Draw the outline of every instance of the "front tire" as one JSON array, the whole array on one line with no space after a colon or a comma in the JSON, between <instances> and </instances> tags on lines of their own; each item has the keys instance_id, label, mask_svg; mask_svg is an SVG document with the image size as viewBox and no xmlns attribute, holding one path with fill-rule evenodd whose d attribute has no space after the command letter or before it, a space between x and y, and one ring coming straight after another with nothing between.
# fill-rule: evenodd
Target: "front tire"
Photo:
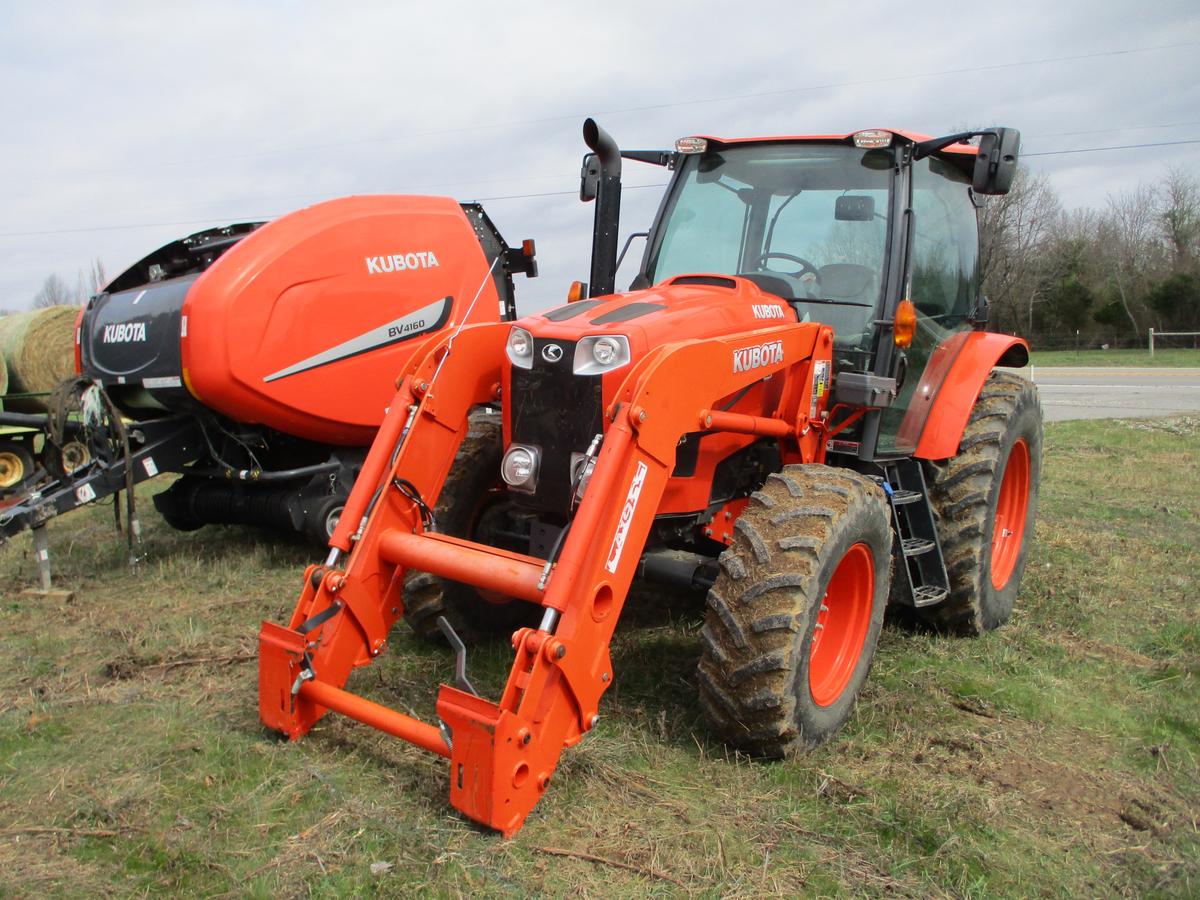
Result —
<instances>
[{"instance_id":1,"label":"front tire","mask_svg":"<svg viewBox=\"0 0 1200 900\"><path fill-rule=\"evenodd\" d=\"M1001 626L1011 617L1032 538L1041 473L1043 436L1042 413L1036 389L1028 380L1009 373L993 372L985 383L969 419L956 456L941 463L927 464L926 477L951 587L947 601L920 612L928 622L941 630L967 635L980 635Z\"/></svg>"},{"instance_id":2,"label":"front tire","mask_svg":"<svg viewBox=\"0 0 1200 900\"><path fill-rule=\"evenodd\" d=\"M881 629L889 586L892 537L888 505L881 488L855 472L818 465L790 466L767 479L736 523L734 543L721 556L721 571L709 595L698 674L702 706L715 731L730 744L757 757L777 758L826 741L845 724L868 673Z\"/></svg>"}]
</instances>

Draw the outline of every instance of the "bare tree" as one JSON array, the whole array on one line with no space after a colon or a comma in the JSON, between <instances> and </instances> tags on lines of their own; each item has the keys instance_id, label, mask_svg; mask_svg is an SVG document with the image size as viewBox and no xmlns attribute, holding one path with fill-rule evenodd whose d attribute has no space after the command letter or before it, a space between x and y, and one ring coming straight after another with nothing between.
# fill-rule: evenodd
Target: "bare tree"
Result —
<instances>
[{"instance_id":1,"label":"bare tree","mask_svg":"<svg viewBox=\"0 0 1200 900\"><path fill-rule=\"evenodd\" d=\"M1179 168L1173 167L1167 170L1166 176L1157 193L1157 213L1161 230L1176 273L1200 274L1200 183Z\"/></svg>"},{"instance_id":2,"label":"bare tree","mask_svg":"<svg viewBox=\"0 0 1200 900\"><path fill-rule=\"evenodd\" d=\"M1038 294L1039 271L1042 259L1041 249L1054 231L1061 214L1061 203L1045 176L1019 171L1009 194L988 198L980 214L980 252L979 263L983 286L994 314L996 327L1017 330L1027 328L1033 316L1022 315L1027 303L1030 309Z\"/></svg>"},{"instance_id":3,"label":"bare tree","mask_svg":"<svg viewBox=\"0 0 1200 900\"><path fill-rule=\"evenodd\" d=\"M1135 334L1140 334L1142 329L1133 309L1145 291L1161 249L1157 241L1156 205L1154 191L1144 185L1139 185L1135 190L1108 197L1108 209L1102 220L1099 234L1100 244L1105 250L1105 269Z\"/></svg>"},{"instance_id":4,"label":"bare tree","mask_svg":"<svg viewBox=\"0 0 1200 900\"><path fill-rule=\"evenodd\" d=\"M35 294L32 304L33 308L42 308L59 305L68 305L75 302L75 297L60 276L53 273L45 278L41 289Z\"/></svg>"},{"instance_id":5,"label":"bare tree","mask_svg":"<svg viewBox=\"0 0 1200 900\"><path fill-rule=\"evenodd\" d=\"M106 285L108 281L103 262L98 256L93 261L91 266L88 271L89 287L89 296L100 292Z\"/></svg>"}]
</instances>

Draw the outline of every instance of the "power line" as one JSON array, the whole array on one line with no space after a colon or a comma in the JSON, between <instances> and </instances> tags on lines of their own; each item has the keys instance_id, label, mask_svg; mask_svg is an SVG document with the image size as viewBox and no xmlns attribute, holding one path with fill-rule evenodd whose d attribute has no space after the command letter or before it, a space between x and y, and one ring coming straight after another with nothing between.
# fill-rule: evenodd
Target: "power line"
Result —
<instances>
[{"instance_id":1,"label":"power line","mask_svg":"<svg viewBox=\"0 0 1200 900\"><path fill-rule=\"evenodd\" d=\"M1101 152L1105 151L1135 149L1196 144L1200 144L1200 139L1186 140L1148 143L1103 147L1082 148L1069 150L1047 151L1020 154L1020 158L1080 153Z\"/></svg>"},{"instance_id":2,"label":"power line","mask_svg":"<svg viewBox=\"0 0 1200 900\"><path fill-rule=\"evenodd\" d=\"M21 232L0 232L0 238L9 238L138 229L214 223L260 221L278 218L278 213L258 216L235 216L166 222L109 225ZM1020 158L1073 154L1200 144L1200 139L1146 143L1103 147L1096 147L1026 153L1021 153ZM544 192L474 198L471 202L497 202L507 200L529 199L578 194L576 190ZM623 185L623 191L666 187L666 182L640 185Z\"/></svg>"},{"instance_id":3,"label":"power line","mask_svg":"<svg viewBox=\"0 0 1200 900\"><path fill-rule=\"evenodd\" d=\"M216 223L263 221L277 217L277 215L268 215L264 216L255 216L229 217L133 224L121 224L21 232L12 232L0 233L0 238L57 235L63 234L142 229L160 227L170 227Z\"/></svg>"},{"instance_id":4,"label":"power line","mask_svg":"<svg viewBox=\"0 0 1200 900\"><path fill-rule=\"evenodd\" d=\"M574 195L579 194L576 190L550 192L475 198L472 202L490 202L513 199L523 199L553 196ZM641 189L666 187L668 183L656 183L654 184L632 185L622 185L622 192Z\"/></svg>"}]
</instances>

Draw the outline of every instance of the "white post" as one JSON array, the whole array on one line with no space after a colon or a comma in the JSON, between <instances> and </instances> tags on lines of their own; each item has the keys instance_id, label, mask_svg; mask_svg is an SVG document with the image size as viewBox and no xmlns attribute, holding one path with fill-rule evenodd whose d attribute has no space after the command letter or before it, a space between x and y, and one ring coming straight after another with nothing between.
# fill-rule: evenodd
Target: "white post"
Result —
<instances>
[{"instance_id":1,"label":"white post","mask_svg":"<svg viewBox=\"0 0 1200 900\"><path fill-rule=\"evenodd\" d=\"M1149 355L1152 359L1154 355L1154 340L1155 334L1154 329L1152 326L1149 330Z\"/></svg>"}]
</instances>

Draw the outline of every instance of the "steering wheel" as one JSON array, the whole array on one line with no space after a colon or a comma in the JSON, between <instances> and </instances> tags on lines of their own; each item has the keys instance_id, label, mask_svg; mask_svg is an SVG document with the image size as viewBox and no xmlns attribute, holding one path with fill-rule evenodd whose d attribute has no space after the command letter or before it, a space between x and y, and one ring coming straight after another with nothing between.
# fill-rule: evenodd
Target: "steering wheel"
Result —
<instances>
[{"instance_id":1,"label":"steering wheel","mask_svg":"<svg viewBox=\"0 0 1200 900\"><path fill-rule=\"evenodd\" d=\"M809 272L818 277L817 267L809 261L801 257L786 252L770 251L761 254L756 261L756 267L763 268L764 263L771 259L783 259L797 264L802 267L794 272L783 273L795 278L798 278Z\"/></svg>"}]
</instances>

